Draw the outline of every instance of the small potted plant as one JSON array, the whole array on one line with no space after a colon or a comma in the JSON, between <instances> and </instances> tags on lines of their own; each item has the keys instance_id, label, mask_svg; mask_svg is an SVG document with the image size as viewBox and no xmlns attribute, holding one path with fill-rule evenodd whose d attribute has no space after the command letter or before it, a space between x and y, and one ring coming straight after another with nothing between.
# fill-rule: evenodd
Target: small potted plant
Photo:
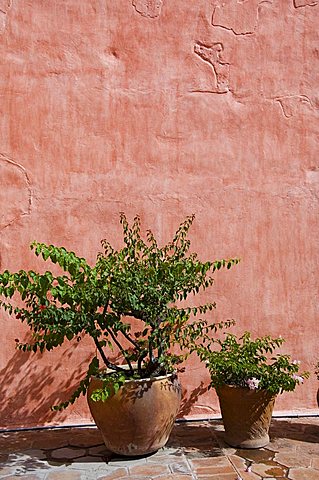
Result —
<instances>
[{"instance_id":1,"label":"small potted plant","mask_svg":"<svg viewBox=\"0 0 319 480\"><path fill-rule=\"evenodd\" d=\"M273 338L266 336L252 340L250 332L245 332L240 338L228 332L223 340L214 339L212 343L220 346L218 351L201 345L196 348L201 360L205 361L211 376L211 386L215 388L218 396L225 430L225 441L232 446L242 448L259 448L265 446L269 441L269 428L274 404L277 395L285 391L293 391L297 385L303 383L304 378L309 376L308 372L299 373L300 361L292 361L290 356L285 354L273 354L274 350L281 346L285 342L283 338Z\"/></svg>"},{"instance_id":2,"label":"small potted plant","mask_svg":"<svg viewBox=\"0 0 319 480\"><path fill-rule=\"evenodd\" d=\"M185 358L199 337L204 338L228 323L220 323L211 325L201 316L215 307L215 302L194 306L182 306L181 302L212 285L214 272L224 267L228 268L237 263L238 259L201 262L195 253L189 253L190 243L187 234L195 216L190 216L180 225L171 242L159 248L153 233L148 229L145 240L141 237L140 219L137 215L130 227L125 215L121 213L120 222L122 226L124 247L116 251L107 240L102 240L103 253L98 254L95 265L90 266L86 260L61 247L34 242L31 246L36 255L59 266L61 270L60 276L48 271L41 274L31 270L12 273L7 270L0 274L0 294L5 299L0 303L9 313L27 324L31 328L32 340L28 343L17 342L17 348L24 351L49 351L73 340L80 340L85 334L92 338L92 359L82 380L70 399L52 408L61 409L72 403L82 394L88 393L88 403L96 423L101 430L106 446L113 452L129 455L139 455L154 451L164 445L167 440L179 409L181 390L176 374L176 368ZM116 353L120 360L113 360Z\"/></svg>"}]
</instances>

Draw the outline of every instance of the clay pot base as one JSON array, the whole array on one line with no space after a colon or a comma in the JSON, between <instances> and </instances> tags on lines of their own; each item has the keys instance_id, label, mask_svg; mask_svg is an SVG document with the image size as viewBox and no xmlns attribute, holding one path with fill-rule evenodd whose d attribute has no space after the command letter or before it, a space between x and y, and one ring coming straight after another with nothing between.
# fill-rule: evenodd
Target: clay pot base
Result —
<instances>
[{"instance_id":1,"label":"clay pot base","mask_svg":"<svg viewBox=\"0 0 319 480\"><path fill-rule=\"evenodd\" d=\"M253 439L247 439L243 441L238 443L238 438L237 440L233 440L226 437L226 434L224 439L226 443L230 446L243 449L256 449L265 447L268 443L269 443L270 439L268 434L263 435L265 436L259 438Z\"/></svg>"}]
</instances>

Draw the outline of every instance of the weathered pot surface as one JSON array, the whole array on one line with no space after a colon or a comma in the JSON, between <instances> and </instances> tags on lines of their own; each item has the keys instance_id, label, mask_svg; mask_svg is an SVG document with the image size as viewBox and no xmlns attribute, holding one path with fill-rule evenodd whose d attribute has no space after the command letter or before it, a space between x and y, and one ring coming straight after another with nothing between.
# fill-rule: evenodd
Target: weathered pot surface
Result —
<instances>
[{"instance_id":1,"label":"weathered pot surface","mask_svg":"<svg viewBox=\"0 0 319 480\"><path fill-rule=\"evenodd\" d=\"M181 385L175 373L165 376L135 380L127 380L117 393L110 397L104 402L100 401L94 402L90 397L94 390L102 387L102 380L92 377L88 390L87 397L90 410L97 426L100 430L106 447L111 451L118 454L131 456L142 455L154 452L165 445L173 428L174 422L180 406L181 396Z\"/></svg>"},{"instance_id":2,"label":"weathered pot surface","mask_svg":"<svg viewBox=\"0 0 319 480\"><path fill-rule=\"evenodd\" d=\"M276 395L270 393L266 390L251 390L248 388L240 387L233 385L225 385L215 388L219 398L220 405L225 431L225 440L229 445L239 448L259 448L263 447L269 443L269 428Z\"/></svg>"}]
</instances>

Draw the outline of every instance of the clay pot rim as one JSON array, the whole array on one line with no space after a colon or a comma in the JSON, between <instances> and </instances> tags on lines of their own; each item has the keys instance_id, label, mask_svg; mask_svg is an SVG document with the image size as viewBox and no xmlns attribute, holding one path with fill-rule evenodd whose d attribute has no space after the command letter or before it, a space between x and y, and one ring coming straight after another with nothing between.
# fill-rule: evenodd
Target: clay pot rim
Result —
<instances>
[{"instance_id":1,"label":"clay pot rim","mask_svg":"<svg viewBox=\"0 0 319 480\"><path fill-rule=\"evenodd\" d=\"M272 393L270 392L265 388L250 389L248 386L243 386L231 384L228 384L224 383L224 384L214 387L217 393L219 389L225 388L240 389L247 392L256 393L265 392L263 393L268 393L270 396L277 397L277 395L276 393Z\"/></svg>"},{"instance_id":2,"label":"clay pot rim","mask_svg":"<svg viewBox=\"0 0 319 480\"><path fill-rule=\"evenodd\" d=\"M155 381L168 379L171 377L176 377L177 379L177 371L173 371L164 375L143 378L137 379L129 378L125 380L124 384L134 383L135 384L140 383L151 382L155 382ZM110 369L103 369L103 368L99 370L101 371L105 371L108 373L115 373L115 371ZM98 377L94 375L92 375L92 379L103 382L103 379ZM123 367L129 368L125 365Z\"/></svg>"}]
</instances>

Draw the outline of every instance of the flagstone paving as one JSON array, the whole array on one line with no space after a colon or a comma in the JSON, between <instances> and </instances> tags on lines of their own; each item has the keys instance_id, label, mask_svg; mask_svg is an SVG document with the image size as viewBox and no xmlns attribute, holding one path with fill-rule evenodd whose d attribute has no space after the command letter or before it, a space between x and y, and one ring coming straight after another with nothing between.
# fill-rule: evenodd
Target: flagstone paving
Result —
<instances>
[{"instance_id":1,"label":"flagstone paving","mask_svg":"<svg viewBox=\"0 0 319 480\"><path fill-rule=\"evenodd\" d=\"M0 432L0 478L8 480L21 477L25 480L204 480L278 480L282 479L299 480L319 480L319 417L273 419L270 433L271 441L267 447L257 450L237 449L227 446L223 440L223 429L221 421L189 422L176 424L167 445L162 449L151 455L135 458L120 457L111 453L105 448L99 431L94 427L59 428L8 432Z\"/></svg>"}]
</instances>

